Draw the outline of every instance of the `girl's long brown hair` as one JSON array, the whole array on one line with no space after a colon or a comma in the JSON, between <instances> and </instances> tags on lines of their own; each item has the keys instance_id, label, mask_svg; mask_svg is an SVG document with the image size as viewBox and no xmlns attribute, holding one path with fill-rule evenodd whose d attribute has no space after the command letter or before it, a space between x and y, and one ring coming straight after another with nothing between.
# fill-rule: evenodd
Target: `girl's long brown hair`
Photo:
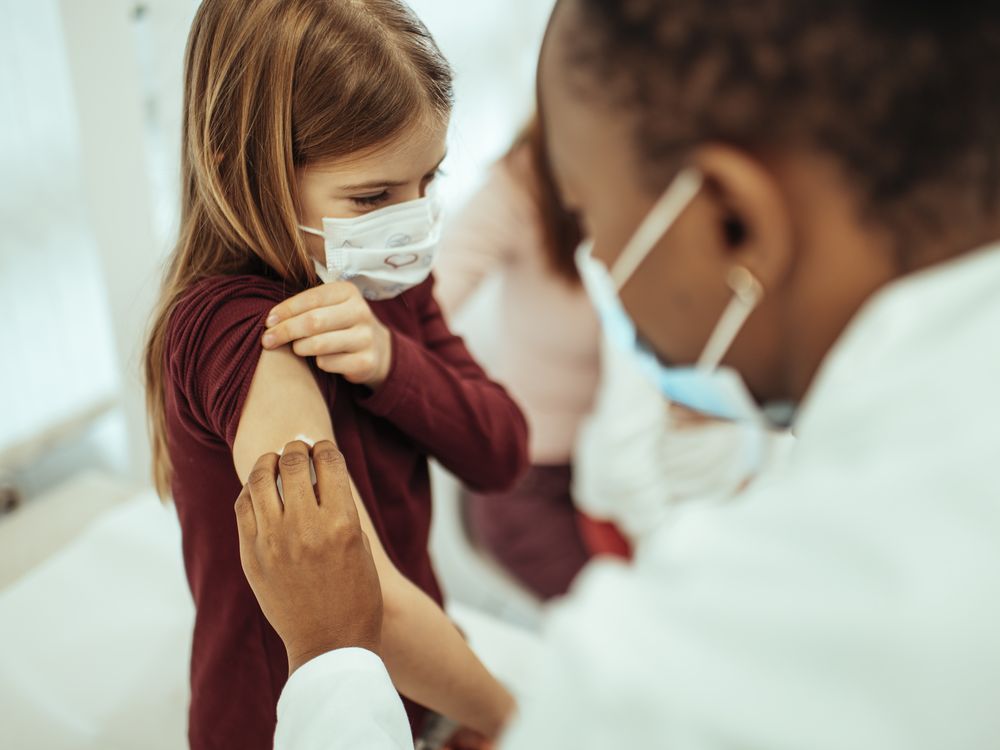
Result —
<instances>
[{"instance_id":1,"label":"girl's long brown hair","mask_svg":"<svg viewBox=\"0 0 1000 750\"><path fill-rule=\"evenodd\" d=\"M162 497L170 491L171 464L165 433L165 343L168 321L178 300L196 281L212 276L250 273L280 278L292 288L303 288L315 281L312 262L298 228L296 168L362 153L387 143L426 118L447 118L452 104L452 71L422 23L398 0L204 0L195 17L186 52L181 185L181 216L179 238L169 263L145 349L145 378L155 486Z\"/></svg>"}]
</instances>

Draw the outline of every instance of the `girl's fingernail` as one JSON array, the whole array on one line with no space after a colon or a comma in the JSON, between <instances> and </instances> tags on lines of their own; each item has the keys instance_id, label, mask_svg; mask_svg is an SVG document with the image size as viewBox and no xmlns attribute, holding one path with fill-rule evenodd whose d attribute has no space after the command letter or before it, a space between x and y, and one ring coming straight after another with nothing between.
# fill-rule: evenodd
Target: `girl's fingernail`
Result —
<instances>
[{"instance_id":1,"label":"girl's fingernail","mask_svg":"<svg viewBox=\"0 0 1000 750\"><path fill-rule=\"evenodd\" d=\"M272 314L266 319L265 324L268 327L272 327L278 324L280 320L278 316L274 314Z\"/></svg>"},{"instance_id":2,"label":"girl's fingernail","mask_svg":"<svg viewBox=\"0 0 1000 750\"><path fill-rule=\"evenodd\" d=\"M271 346L274 342L274 337L270 334L265 334L262 340L263 346L266 348Z\"/></svg>"}]
</instances>

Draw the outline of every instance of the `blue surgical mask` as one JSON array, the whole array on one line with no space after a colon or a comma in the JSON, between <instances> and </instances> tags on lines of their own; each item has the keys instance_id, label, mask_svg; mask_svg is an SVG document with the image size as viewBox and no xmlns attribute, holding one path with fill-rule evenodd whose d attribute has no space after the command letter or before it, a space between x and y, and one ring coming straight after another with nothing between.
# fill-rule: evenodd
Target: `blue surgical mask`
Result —
<instances>
[{"instance_id":1,"label":"blue surgical mask","mask_svg":"<svg viewBox=\"0 0 1000 750\"><path fill-rule=\"evenodd\" d=\"M762 297L763 291L760 284L746 268L733 267L727 280L734 295L695 366L675 366L664 364L650 347L643 343L618 294L652 249L691 203L702 187L703 179L697 171L687 170L679 174L641 224L610 271L592 255L592 243L584 244L577 253L576 260L583 284L597 311L607 336L628 356L634 357L640 368L670 402L721 420L764 424L767 420L738 373L719 364L747 319Z\"/></svg>"}]
</instances>

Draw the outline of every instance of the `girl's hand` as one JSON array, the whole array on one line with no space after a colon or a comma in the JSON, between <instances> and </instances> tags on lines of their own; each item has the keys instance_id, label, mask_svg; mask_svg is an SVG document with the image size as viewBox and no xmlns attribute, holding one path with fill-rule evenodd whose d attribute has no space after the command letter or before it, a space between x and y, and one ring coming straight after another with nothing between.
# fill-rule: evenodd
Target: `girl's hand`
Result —
<instances>
[{"instance_id":1,"label":"girl's hand","mask_svg":"<svg viewBox=\"0 0 1000 750\"><path fill-rule=\"evenodd\" d=\"M261 340L265 349L274 349L291 342L295 354L302 357L316 356L317 365L326 372L343 375L348 381L375 389L383 384L390 370L392 357L391 336L388 329L378 320L356 286L348 282L336 281L311 288L281 303L272 310L266 322L268 329Z\"/></svg>"}]
</instances>

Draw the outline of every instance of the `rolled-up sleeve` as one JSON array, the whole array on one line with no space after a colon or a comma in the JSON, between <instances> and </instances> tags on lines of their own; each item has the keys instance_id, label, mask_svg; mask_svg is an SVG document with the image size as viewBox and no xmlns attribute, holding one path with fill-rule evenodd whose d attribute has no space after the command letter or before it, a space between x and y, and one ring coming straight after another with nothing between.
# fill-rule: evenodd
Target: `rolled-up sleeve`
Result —
<instances>
[{"instance_id":1,"label":"rolled-up sleeve","mask_svg":"<svg viewBox=\"0 0 1000 750\"><path fill-rule=\"evenodd\" d=\"M232 447L242 412L263 349L260 341L265 329L264 321L269 311L290 293L280 282L252 276L212 277L193 286L175 307L170 317L167 348L172 355L165 364L191 420L207 433L221 438Z\"/></svg>"}]
</instances>

